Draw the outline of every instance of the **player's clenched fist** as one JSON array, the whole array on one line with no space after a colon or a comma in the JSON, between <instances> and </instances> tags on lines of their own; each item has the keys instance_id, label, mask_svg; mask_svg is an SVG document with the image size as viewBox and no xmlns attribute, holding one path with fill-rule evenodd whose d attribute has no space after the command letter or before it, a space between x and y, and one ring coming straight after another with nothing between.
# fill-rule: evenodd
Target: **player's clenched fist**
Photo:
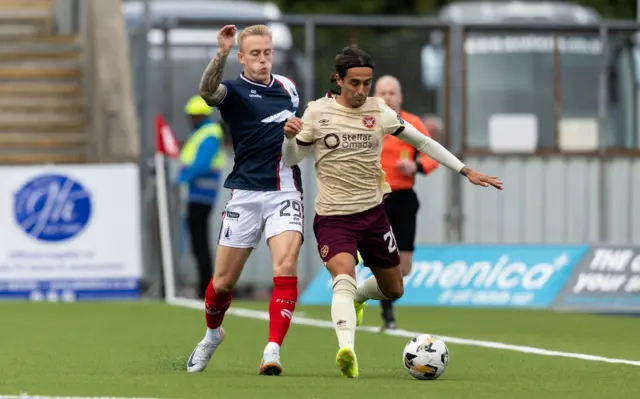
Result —
<instances>
[{"instance_id":1,"label":"player's clenched fist","mask_svg":"<svg viewBox=\"0 0 640 399\"><path fill-rule=\"evenodd\" d=\"M299 118L294 117L287 120L284 127L284 133L286 137L291 138L295 137L302 129L303 124L301 119Z\"/></svg>"}]
</instances>

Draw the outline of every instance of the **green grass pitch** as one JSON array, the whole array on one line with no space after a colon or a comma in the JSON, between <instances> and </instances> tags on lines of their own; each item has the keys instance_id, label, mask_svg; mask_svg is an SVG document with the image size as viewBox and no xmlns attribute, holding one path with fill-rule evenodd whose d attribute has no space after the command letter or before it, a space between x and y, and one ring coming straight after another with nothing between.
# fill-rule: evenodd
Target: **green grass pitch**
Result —
<instances>
[{"instance_id":1,"label":"green grass pitch","mask_svg":"<svg viewBox=\"0 0 640 399\"><path fill-rule=\"evenodd\" d=\"M360 379L351 381L341 377L334 363L337 345L332 329L293 325L282 349L284 372L280 377L261 376L257 373L268 330L266 321L229 316L224 320L228 338L219 349L204 373L190 374L185 371L186 359L205 331L203 312L153 302L131 303L6 303L0 303L0 396L27 393L31 395L95 397L104 396L180 399L229 398L237 399L386 398L499 399L640 398L640 367L544 356L501 350L449 344L451 359L448 371L437 381L418 381L408 375L402 366L402 350L408 339L360 331L355 341L360 365ZM500 342L640 361L640 318L559 313L542 311L422 308L398 308L398 320L402 328L413 331ZM328 320L330 307L299 307L295 310L306 317ZM379 324L379 308L368 307L364 324ZM235 302L232 306L266 310L267 303Z\"/></svg>"}]
</instances>

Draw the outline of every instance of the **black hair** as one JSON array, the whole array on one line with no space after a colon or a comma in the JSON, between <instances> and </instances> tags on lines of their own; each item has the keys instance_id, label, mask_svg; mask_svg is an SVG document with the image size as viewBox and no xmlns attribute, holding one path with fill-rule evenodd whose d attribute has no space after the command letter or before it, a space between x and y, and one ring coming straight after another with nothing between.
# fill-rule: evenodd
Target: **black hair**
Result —
<instances>
[{"instance_id":1,"label":"black hair","mask_svg":"<svg viewBox=\"0 0 640 399\"><path fill-rule=\"evenodd\" d=\"M343 79L346 75L348 70L355 67L369 67L375 71L375 66L370 55L356 45L351 45L342 49L340 53L336 55L334 62L333 71L330 78L331 84L339 89L336 90L332 90L333 93L340 94L340 90L337 84L337 79L336 75Z\"/></svg>"}]
</instances>

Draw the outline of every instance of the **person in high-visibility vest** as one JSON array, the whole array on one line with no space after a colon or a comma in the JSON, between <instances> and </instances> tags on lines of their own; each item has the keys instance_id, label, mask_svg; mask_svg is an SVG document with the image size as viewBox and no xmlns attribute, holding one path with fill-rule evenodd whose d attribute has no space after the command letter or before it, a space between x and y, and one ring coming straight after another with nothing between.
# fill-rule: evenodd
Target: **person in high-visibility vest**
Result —
<instances>
[{"instance_id":1,"label":"person in high-visibility vest","mask_svg":"<svg viewBox=\"0 0 640 399\"><path fill-rule=\"evenodd\" d=\"M181 150L180 157L181 168L177 182L188 185L187 223L190 237L191 249L197 263L199 279L198 284L198 298L204 298L206 288L213 275L213 266L209 235L209 216L216 202L221 171L226 163L225 153L222 147L223 133L221 126L211 119L212 109L200 96L194 96L186 103L185 112L189 118L194 131L186 141Z\"/></svg>"},{"instance_id":2,"label":"person in high-visibility vest","mask_svg":"<svg viewBox=\"0 0 640 399\"><path fill-rule=\"evenodd\" d=\"M385 201L385 210L393 231L400 256L400 269L404 277L411 272L417 224L417 215L420 204L417 195L413 189L416 174L422 174L426 175L432 172L439 166L437 162L416 150L413 146L391 135L385 135L381 157L381 164L386 176L386 180L392 191ZM383 98L386 104L398 113L400 118L409 123L424 135L431 136L421 121L419 117L402 109L402 96L400 82L393 76L387 75L379 78L375 85L375 96ZM383 323L383 330L396 328L396 323L392 300L388 300L381 301Z\"/></svg>"}]
</instances>

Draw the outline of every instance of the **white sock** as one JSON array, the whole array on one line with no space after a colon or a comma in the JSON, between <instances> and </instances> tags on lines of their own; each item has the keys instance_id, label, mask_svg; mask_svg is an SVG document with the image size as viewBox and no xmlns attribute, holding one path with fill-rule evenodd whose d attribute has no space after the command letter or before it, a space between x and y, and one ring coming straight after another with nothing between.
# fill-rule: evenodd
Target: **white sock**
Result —
<instances>
[{"instance_id":1,"label":"white sock","mask_svg":"<svg viewBox=\"0 0 640 399\"><path fill-rule=\"evenodd\" d=\"M381 292L375 276L371 276L357 289L354 300L359 303L363 303L370 299L381 300L390 299Z\"/></svg>"},{"instance_id":2,"label":"white sock","mask_svg":"<svg viewBox=\"0 0 640 399\"><path fill-rule=\"evenodd\" d=\"M356 315L354 305L354 298L356 291L356 280L345 274L337 275L333 282L333 292L331 308L331 313L332 319L338 340L339 347L353 349L355 344Z\"/></svg>"},{"instance_id":3,"label":"white sock","mask_svg":"<svg viewBox=\"0 0 640 399\"><path fill-rule=\"evenodd\" d=\"M264 351L265 353L268 352L279 352L280 348L280 347L277 343L273 342L269 342L266 347Z\"/></svg>"},{"instance_id":4,"label":"white sock","mask_svg":"<svg viewBox=\"0 0 640 399\"><path fill-rule=\"evenodd\" d=\"M219 342L220 338L220 329L219 327L214 329L207 328L206 334L204 340L210 343L216 344Z\"/></svg>"}]
</instances>

